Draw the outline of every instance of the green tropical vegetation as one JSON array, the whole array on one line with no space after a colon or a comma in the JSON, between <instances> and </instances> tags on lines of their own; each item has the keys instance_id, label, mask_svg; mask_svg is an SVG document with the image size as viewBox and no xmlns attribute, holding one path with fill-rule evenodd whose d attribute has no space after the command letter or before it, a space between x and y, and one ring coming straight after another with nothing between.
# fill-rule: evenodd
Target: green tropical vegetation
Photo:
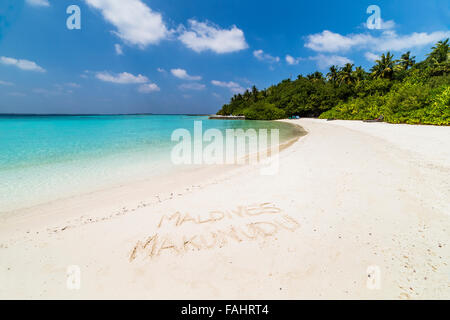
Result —
<instances>
[{"instance_id":1,"label":"green tropical vegetation","mask_svg":"<svg viewBox=\"0 0 450 320\"><path fill-rule=\"evenodd\" d=\"M224 105L218 115L244 115L247 119L262 120L271 120L297 116L304 117L318 117L324 119L370 120L382 116L385 121L392 123L450 125L450 60L449 39L437 43L431 50L424 61L417 63L409 51L405 53L396 61L390 52L381 55L369 72L348 62L344 67L331 66L325 76L320 71L304 76L300 74L296 80L287 79L264 90L258 90L255 86L244 93L234 95L229 103Z\"/></svg>"}]
</instances>

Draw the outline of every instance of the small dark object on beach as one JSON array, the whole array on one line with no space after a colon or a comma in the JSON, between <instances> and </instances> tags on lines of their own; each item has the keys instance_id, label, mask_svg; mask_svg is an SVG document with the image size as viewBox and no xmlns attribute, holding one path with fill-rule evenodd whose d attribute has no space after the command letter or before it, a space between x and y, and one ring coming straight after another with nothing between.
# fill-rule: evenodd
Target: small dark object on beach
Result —
<instances>
[{"instance_id":1,"label":"small dark object on beach","mask_svg":"<svg viewBox=\"0 0 450 320\"><path fill-rule=\"evenodd\" d=\"M381 116L374 120L364 120L364 122L383 122L384 118L384 117L382 114Z\"/></svg>"}]
</instances>

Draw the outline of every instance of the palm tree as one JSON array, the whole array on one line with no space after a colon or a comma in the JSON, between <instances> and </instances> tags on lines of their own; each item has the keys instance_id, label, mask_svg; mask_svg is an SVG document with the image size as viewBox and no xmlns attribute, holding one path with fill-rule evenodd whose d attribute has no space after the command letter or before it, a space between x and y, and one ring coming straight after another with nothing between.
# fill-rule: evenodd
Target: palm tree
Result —
<instances>
[{"instance_id":1,"label":"palm tree","mask_svg":"<svg viewBox=\"0 0 450 320\"><path fill-rule=\"evenodd\" d=\"M329 72L328 74L327 72L327 77L330 82L335 83L338 81L339 75L338 67L334 65L330 67Z\"/></svg>"},{"instance_id":2,"label":"palm tree","mask_svg":"<svg viewBox=\"0 0 450 320\"><path fill-rule=\"evenodd\" d=\"M250 99L251 95L250 91L248 89L244 92L243 97L243 98L246 102L247 101Z\"/></svg>"},{"instance_id":3,"label":"palm tree","mask_svg":"<svg viewBox=\"0 0 450 320\"><path fill-rule=\"evenodd\" d=\"M440 41L433 47L432 48L433 51L429 54L428 53L429 58L432 61L436 63L441 63L447 60L448 59L449 49L449 40L448 38L444 41Z\"/></svg>"},{"instance_id":4,"label":"palm tree","mask_svg":"<svg viewBox=\"0 0 450 320\"><path fill-rule=\"evenodd\" d=\"M379 78L392 79L394 71L395 65L395 60L393 60L393 55L389 52L385 53L387 54L382 54L380 58L381 59L376 60L376 65L372 67L371 72L372 70L372 76L376 77L374 78Z\"/></svg>"},{"instance_id":5,"label":"palm tree","mask_svg":"<svg viewBox=\"0 0 450 320\"><path fill-rule=\"evenodd\" d=\"M354 64L348 63L340 70L339 74L340 82L341 83L345 83L349 84L353 83L353 68Z\"/></svg>"},{"instance_id":6,"label":"palm tree","mask_svg":"<svg viewBox=\"0 0 450 320\"><path fill-rule=\"evenodd\" d=\"M258 94L259 92L255 85L253 85L252 88L252 93L253 101L256 102L257 102L258 98Z\"/></svg>"},{"instance_id":7,"label":"palm tree","mask_svg":"<svg viewBox=\"0 0 450 320\"><path fill-rule=\"evenodd\" d=\"M307 77L308 79L314 81L321 80L325 79L323 78L323 74L320 72L317 71L311 74L308 74Z\"/></svg>"},{"instance_id":8,"label":"palm tree","mask_svg":"<svg viewBox=\"0 0 450 320\"><path fill-rule=\"evenodd\" d=\"M408 52L402 55L399 61L399 65L402 70L406 70L410 67L414 66L415 64L415 56L411 57L410 55L410 51L408 51Z\"/></svg>"},{"instance_id":9,"label":"palm tree","mask_svg":"<svg viewBox=\"0 0 450 320\"><path fill-rule=\"evenodd\" d=\"M358 67L357 67L353 73L353 77L358 83L366 78L366 73L364 69L360 66Z\"/></svg>"}]
</instances>

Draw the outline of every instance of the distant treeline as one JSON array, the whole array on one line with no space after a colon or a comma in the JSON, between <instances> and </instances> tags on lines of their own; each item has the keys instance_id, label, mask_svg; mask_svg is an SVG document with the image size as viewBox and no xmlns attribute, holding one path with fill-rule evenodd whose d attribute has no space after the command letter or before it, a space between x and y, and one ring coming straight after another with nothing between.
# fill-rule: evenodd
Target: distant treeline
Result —
<instances>
[{"instance_id":1,"label":"distant treeline","mask_svg":"<svg viewBox=\"0 0 450 320\"><path fill-rule=\"evenodd\" d=\"M264 90L258 90L255 86L244 93L233 96L229 104L225 104L217 114L222 115L244 115L247 119L264 120L271 120L297 116L330 119L367 120L384 116L384 121L396 123L450 125L450 62L449 39L437 43L424 61L417 63L409 51L396 60L390 52L382 55L368 73L362 68L349 63L342 67L331 66L325 77L320 71L305 76L299 75L296 80L287 79Z\"/></svg>"}]
</instances>

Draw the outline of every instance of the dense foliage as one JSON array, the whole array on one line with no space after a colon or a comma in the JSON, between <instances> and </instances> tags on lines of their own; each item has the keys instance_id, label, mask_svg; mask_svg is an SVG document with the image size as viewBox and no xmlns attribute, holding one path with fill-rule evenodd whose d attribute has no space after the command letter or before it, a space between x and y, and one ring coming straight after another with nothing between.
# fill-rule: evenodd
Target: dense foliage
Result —
<instances>
[{"instance_id":1,"label":"dense foliage","mask_svg":"<svg viewBox=\"0 0 450 320\"><path fill-rule=\"evenodd\" d=\"M424 61L416 64L415 59L409 52L404 54L396 61L390 52L383 54L369 72L360 67L354 68L354 64L347 64L341 68L333 65L326 76L319 72L304 76L300 75L296 80L287 79L278 84L261 91L254 87L244 93L233 96L229 104L224 105L218 114L223 115L245 115L247 119L270 120L295 116L306 117L319 117L325 119L345 119L362 120L375 119L383 115L385 122L397 123L450 125L450 60L449 39L437 43Z\"/></svg>"}]
</instances>

